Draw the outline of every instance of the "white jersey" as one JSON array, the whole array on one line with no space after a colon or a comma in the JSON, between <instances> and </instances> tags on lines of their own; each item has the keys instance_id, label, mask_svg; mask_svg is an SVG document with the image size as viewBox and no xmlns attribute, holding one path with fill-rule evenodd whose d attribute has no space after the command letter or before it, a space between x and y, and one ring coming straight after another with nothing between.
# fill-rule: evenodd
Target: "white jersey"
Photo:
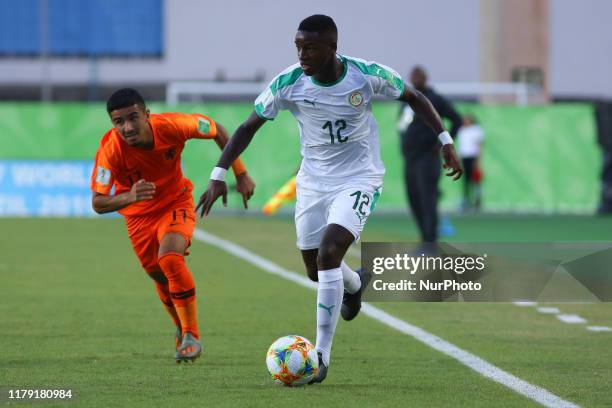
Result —
<instances>
[{"instance_id":1,"label":"white jersey","mask_svg":"<svg viewBox=\"0 0 612 408\"><path fill-rule=\"evenodd\" d=\"M485 137L482 128L476 124L466 126L462 126L459 130L457 136L459 146L458 151L459 156L463 158L476 158L480 155L481 146Z\"/></svg>"},{"instance_id":2,"label":"white jersey","mask_svg":"<svg viewBox=\"0 0 612 408\"><path fill-rule=\"evenodd\" d=\"M338 55L345 69L338 82L331 84L322 84L304 74L299 64L292 65L273 79L270 84L258 97L255 102L255 111L262 119L273 120L280 110L287 109L294 115L298 122L301 146L302 162L296 181L303 187L321 191L329 191L341 185L357 180L364 180L381 186L385 170L380 155L378 127L371 111L372 100L376 93L396 100L403 94L404 84L399 74L386 66L356 58Z\"/></svg>"}]
</instances>

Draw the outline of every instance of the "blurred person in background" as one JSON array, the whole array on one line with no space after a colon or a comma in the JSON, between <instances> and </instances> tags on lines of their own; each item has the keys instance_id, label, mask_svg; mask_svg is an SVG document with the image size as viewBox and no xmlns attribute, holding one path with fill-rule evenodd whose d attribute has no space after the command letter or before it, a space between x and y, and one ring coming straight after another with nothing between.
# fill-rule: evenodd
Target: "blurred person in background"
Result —
<instances>
[{"instance_id":1,"label":"blurred person in background","mask_svg":"<svg viewBox=\"0 0 612 408\"><path fill-rule=\"evenodd\" d=\"M465 172L464 185L464 195L462 203L462 211L480 210L482 193L481 186L482 175L481 166L481 154L485 136L483 130L473 115L465 115L463 118L463 125L459 130L457 135L458 145L458 152L462 160L463 167Z\"/></svg>"},{"instance_id":2,"label":"blurred person in background","mask_svg":"<svg viewBox=\"0 0 612 408\"><path fill-rule=\"evenodd\" d=\"M435 243L438 238L438 207L439 193L438 184L441 170L440 145L435 137L435 132L424 121L414 114L408 103L403 103L401 107L399 127L401 140L401 148L404 159L404 175L407 194L410 207L419 228L422 242L427 243ZM414 88L424 95L431 103L440 116L451 121L450 135L454 138L462 124L461 118L450 102L434 91L427 83L427 74L423 67L417 66L411 70L410 80Z\"/></svg>"}]
</instances>

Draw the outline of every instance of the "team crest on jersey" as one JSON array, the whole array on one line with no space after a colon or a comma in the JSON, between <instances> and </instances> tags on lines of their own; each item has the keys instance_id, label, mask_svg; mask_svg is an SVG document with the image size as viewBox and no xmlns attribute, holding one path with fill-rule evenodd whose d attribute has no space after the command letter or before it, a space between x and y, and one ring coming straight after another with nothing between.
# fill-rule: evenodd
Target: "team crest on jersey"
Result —
<instances>
[{"instance_id":1,"label":"team crest on jersey","mask_svg":"<svg viewBox=\"0 0 612 408\"><path fill-rule=\"evenodd\" d=\"M198 118L198 132L204 135L208 134L210 132L210 128L211 126L210 121L204 118Z\"/></svg>"},{"instance_id":2,"label":"team crest on jersey","mask_svg":"<svg viewBox=\"0 0 612 408\"><path fill-rule=\"evenodd\" d=\"M108 185L110 184L111 174L110 170L100 166L97 167L96 178L96 183L103 185Z\"/></svg>"},{"instance_id":3,"label":"team crest on jersey","mask_svg":"<svg viewBox=\"0 0 612 408\"><path fill-rule=\"evenodd\" d=\"M164 156L166 160L173 160L176 155L176 148L172 147L165 152Z\"/></svg>"},{"instance_id":4,"label":"team crest on jersey","mask_svg":"<svg viewBox=\"0 0 612 408\"><path fill-rule=\"evenodd\" d=\"M361 93L359 92L355 92L351 93L348 99L350 104L354 107L358 107L358 106L362 105L363 101L363 97Z\"/></svg>"}]
</instances>

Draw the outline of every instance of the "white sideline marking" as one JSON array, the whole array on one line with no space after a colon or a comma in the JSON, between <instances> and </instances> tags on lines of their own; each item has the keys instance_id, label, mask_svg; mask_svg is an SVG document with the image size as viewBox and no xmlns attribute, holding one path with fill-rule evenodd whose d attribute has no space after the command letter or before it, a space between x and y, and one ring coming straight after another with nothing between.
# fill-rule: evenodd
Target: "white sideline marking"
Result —
<instances>
[{"instance_id":1,"label":"white sideline marking","mask_svg":"<svg viewBox=\"0 0 612 408\"><path fill-rule=\"evenodd\" d=\"M612 332L612 328L607 326L589 326L588 325L587 330L595 332Z\"/></svg>"},{"instance_id":2,"label":"white sideline marking","mask_svg":"<svg viewBox=\"0 0 612 408\"><path fill-rule=\"evenodd\" d=\"M560 313L560 309L555 307L541 307L537 308L537 311L544 314L558 314Z\"/></svg>"},{"instance_id":3,"label":"white sideline marking","mask_svg":"<svg viewBox=\"0 0 612 408\"><path fill-rule=\"evenodd\" d=\"M515 391L520 394L548 408L579 408L579 406L556 395L542 388L527 382L495 366L479 357L452 344L418 327L397 318L370 304L362 303L362 312L368 316L394 329L410 336L426 345L451 357L484 376ZM288 270L232 242L203 231L196 228L193 238L217 247L258 267L269 273L282 277L303 286L313 289L317 289L317 284L303 276Z\"/></svg>"},{"instance_id":4,"label":"white sideline marking","mask_svg":"<svg viewBox=\"0 0 612 408\"><path fill-rule=\"evenodd\" d=\"M560 321L570 324L582 324L587 323L587 320L583 318L578 315L572 314L560 314L561 312L559 308L553 307L538 307L537 311L544 314L555 314ZM597 332L612 332L612 328L607 326L588 326L587 329L588 331ZM536 306L538 302L527 301L516 301L512 304L523 307ZM569 302L572 303L586 303L590 304L591 302Z\"/></svg>"},{"instance_id":5,"label":"white sideline marking","mask_svg":"<svg viewBox=\"0 0 612 408\"><path fill-rule=\"evenodd\" d=\"M557 315L557 318L563 322L570 324L582 324L587 322L587 320L575 314L559 314L561 315Z\"/></svg>"},{"instance_id":6,"label":"white sideline marking","mask_svg":"<svg viewBox=\"0 0 612 408\"><path fill-rule=\"evenodd\" d=\"M529 307L536 306L537 304L537 302L529 301L516 301L512 303L515 304L513 305L524 307Z\"/></svg>"}]
</instances>

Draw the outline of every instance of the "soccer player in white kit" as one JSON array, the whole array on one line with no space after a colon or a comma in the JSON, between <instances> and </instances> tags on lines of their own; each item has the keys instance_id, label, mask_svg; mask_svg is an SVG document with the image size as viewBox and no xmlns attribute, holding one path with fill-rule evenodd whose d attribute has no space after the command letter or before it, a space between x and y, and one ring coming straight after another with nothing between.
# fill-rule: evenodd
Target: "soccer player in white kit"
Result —
<instances>
[{"instance_id":1,"label":"soccer player in white kit","mask_svg":"<svg viewBox=\"0 0 612 408\"><path fill-rule=\"evenodd\" d=\"M280 110L289 110L299 123L302 161L297 177L297 198L295 214L297 244L302 253L308 276L318 282L317 301L317 327L316 348L319 355L319 371L311 383L322 382L326 377L330 359L332 341L342 305L342 315L345 320L352 320L360 310L362 289L366 287L369 276L353 271L342 260L349 246L358 239L382 189L382 183L385 170L380 157L378 128L371 111L371 105L375 94L407 102L417 114L439 134L447 175L458 179L463 173L449 135L432 105L422 94L405 84L397 73L384 65L337 54L337 26L329 16L312 15L300 23L295 39L299 62L282 71L256 99L254 111L236 131L224 150L213 172L208 186L198 203L202 217L207 214L218 197L222 196L225 205L227 190L224 180L227 169L248 145L259 128L266 122L274 119Z\"/></svg>"}]
</instances>

